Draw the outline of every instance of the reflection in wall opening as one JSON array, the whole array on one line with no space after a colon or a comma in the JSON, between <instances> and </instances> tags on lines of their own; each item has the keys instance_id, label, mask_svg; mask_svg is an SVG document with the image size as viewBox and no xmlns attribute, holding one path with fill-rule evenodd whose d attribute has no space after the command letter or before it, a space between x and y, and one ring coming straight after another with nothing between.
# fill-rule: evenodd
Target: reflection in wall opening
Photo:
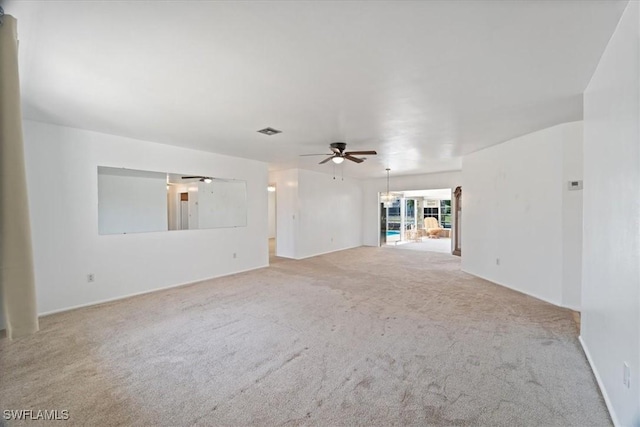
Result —
<instances>
[{"instance_id":1,"label":"reflection in wall opening","mask_svg":"<svg viewBox=\"0 0 640 427\"><path fill-rule=\"evenodd\" d=\"M247 195L246 182L241 180L206 177L197 175L191 176L173 173L147 171L98 166L98 231L100 235L179 230L243 227L247 227Z\"/></svg>"},{"instance_id":2,"label":"reflection in wall opening","mask_svg":"<svg viewBox=\"0 0 640 427\"><path fill-rule=\"evenodd\" d=\"M267 187L268 197L268 239L270 262L276 254L277 248L277 197L276 184L272 183Z\"/></svg>"},{"instance_id":3,"label":"reflection in wall opening","mask_svg":"<svg viewBox=\"0 0 640 427\"><path fill-rule=\"evenodd\" d=\"M180 193L180 229L185 230L189 228L189 213L188 200L189 202L188 192Z\"/></svg>"}]
</instances>

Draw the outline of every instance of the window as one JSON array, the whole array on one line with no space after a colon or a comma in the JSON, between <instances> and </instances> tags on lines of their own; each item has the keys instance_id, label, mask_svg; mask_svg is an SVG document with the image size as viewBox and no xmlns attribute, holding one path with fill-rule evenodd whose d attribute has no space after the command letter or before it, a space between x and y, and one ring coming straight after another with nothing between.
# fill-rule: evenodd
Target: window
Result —
<instances>
[{"instance_id":1,"label":"window","mask_svg":"<svg viewBox=\"0 0 640 427\"><path fill-rule=\"evenodd\" d=\"M432 217L437 219L441 227L447 229L451 229L452 224L451 207L451 200L427 200L424 210L423 218Z\"/></svg>"},{"instance_id":2,"label":"window","mask_svg":"<svg viewBox=\"0 0 640 427\"><path fill-rule=\"evenodd\" d=\"M438 223L440 223L439 200L435 199L426 199L425 202L424 212L423 218L432 217L438 220Z\"/></svg>"},{"instance_id":3,"label":"window","mask_svg":"<svg viewBox=\"0 0 640 427\"><path fill-rule=\"evenodd\" d=\"M447 229L451 229L452 220L451 211L451 200L440 200L440 210L441 220L440 222L443 228Z\"/></svg>"},{"instance_id":4,"label":"window","mask_svg":"<svg viewBox=\"0 0 640 427\"><path fill-rule=\"evenodd\" d=\"M400 230L401 222L401 218L400 199L398 199L393 202L392 206L389 207L387 211L387 216L388 230Z\"/></svg>"}]
</instances>

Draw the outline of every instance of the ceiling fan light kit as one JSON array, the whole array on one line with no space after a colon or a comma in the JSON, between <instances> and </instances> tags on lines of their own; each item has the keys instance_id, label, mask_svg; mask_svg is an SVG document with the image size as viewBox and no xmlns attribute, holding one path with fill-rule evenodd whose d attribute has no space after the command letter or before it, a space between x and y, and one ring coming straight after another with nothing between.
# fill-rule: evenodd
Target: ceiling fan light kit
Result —
<instances>
[{"instance_id":1,"label":"ceiling fan light kit","mask_svg":"<svg viewBox=\"0 0 640 427\"><path fill-rule=\"evenodd\" d=\"M212 177L200 176L182 176L181 179L197 179L201 182L207 183L207 184L212 182L213 180L213 178Z\"/></svg>"},{"instance_id":2,"label":"ceiling fan light kit","mask_svg":"<svg viewBox=\"0 0 640 427\"><path fill-rule=\"evenodd\" d=\"M330 148L333 153L327 154L312 154L300 155L303 156L312 156L323 155L330 156L325 159L318 164L324 164L331 160L336 164L340 164L344 162L345 159L352 161L356 163L361 163L366 159L362 158L354 157L357 155L377 155L377 152L373 150L357 151L345 151L347 143L341 142L335 142L330 144Z\"/></svg>"},{"instance_id":3,"label":"ceiling fan light kit","mask_svg":"<svg viewBox=\"0 0 640 427\"><path fill-rule=\"evenodd\" d=\"M264 135L272 136L277 134L282 133L282 131L275 129L271 127L269 127L256 131L259 133L266 134Z\"/></svg>"}]
</instances>

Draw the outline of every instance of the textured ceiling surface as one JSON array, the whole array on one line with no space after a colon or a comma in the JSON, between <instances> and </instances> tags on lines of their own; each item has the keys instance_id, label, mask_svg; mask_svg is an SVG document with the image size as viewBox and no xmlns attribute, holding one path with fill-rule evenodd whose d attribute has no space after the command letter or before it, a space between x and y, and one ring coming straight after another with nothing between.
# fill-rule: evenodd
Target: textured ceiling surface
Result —
<instances>
[{"instance_id":1,"label":"textured ceiling surface","mask_svg":"<svg viewBox=\"0 0 640 427\"><path fill-rule=\"evenodd\" d=\"M293 167L332 172L333 164L316 165L323 157L298 157L302 154L328 152L328 143L345 140L351 150L376 149L379 154L358 165L345 161L343 174L356 177L383 177L388 166L398 175L460 169L462 155L545 127L582 118L582 94L627 2L623 1L566 1L284 2L144 2L134 1L2 2L6 12L18 18L24 118L265 161L272 170ZM270 137L255 132L268 126L284 131Z\"/></svg>"}]
</instances>

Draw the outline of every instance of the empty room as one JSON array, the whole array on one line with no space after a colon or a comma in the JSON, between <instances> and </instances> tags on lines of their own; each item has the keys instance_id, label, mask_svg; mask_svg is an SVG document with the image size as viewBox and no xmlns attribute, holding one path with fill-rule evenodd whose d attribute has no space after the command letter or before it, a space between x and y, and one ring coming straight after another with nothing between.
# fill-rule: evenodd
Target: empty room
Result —
<instances>
[{"instance_id":1,"label":"empty room","mask_svg":"<svg viewBox=\"0 0 640 427\"><path fill-rule=\"evenodd\" d=\"M640 426L640 2L615 0L301 1L2 1L0 16L0 426L58 425L141 426Z\"/></svg>"}]
</instances>

